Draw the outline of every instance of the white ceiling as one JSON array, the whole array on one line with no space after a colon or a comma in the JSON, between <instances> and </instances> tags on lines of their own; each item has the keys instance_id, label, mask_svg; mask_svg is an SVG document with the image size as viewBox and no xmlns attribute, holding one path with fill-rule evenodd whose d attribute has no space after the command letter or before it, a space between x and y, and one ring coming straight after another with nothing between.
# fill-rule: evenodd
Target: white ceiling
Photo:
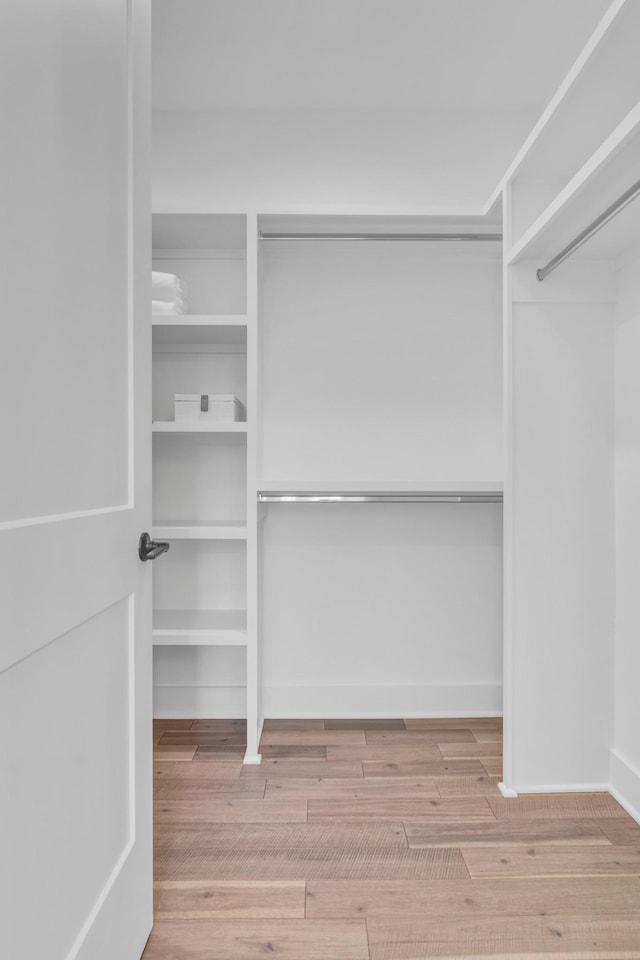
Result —
<instances>
[{"instance_id":1,"label":"white ceiling","mask_svg":"<svg viewBox=\"0 0 640 960\"><path fill-rule=\"evenodd\" d=\"M346 108L540 111L554 92L608 6L611 0L153 0L154 108L159 109Z\"/></svg>"}]
</instances>

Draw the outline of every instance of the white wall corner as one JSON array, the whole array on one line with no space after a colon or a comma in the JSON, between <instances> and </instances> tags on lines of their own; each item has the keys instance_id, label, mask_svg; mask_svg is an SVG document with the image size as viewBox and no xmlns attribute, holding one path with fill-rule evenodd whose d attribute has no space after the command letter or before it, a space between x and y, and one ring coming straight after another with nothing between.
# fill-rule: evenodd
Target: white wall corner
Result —
<instances>
[{"instance_id":1,"label":"white wall corner","mask_svg":"<svg viewBox=\"0 0 640 960\"><path fill-rule=\"evenodd\" d=\"M636 822L640 823L640 771L616 749L611 749L610 754L610 781L609 790L612 795Z\"/></svg>"},{"instance_id":2,"label":"white wall corner","mask_svg":"<svg viewBox=\"0 0 640 960\"><path fill-rule=\"evenodd\" d=\"M518 792L512 788L508 787L502 782L498 782L497 786L502 796L506 798L518 798Z\"/></svg>"}]
</instances>

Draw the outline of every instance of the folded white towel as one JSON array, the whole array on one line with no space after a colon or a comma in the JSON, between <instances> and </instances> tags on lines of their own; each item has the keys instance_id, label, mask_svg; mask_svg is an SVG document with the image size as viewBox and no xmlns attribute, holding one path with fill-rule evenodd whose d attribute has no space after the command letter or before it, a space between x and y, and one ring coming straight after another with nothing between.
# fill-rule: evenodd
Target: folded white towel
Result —
<instances>
[{"instance_id":1,"label":"folded white towel","mask_svg":"<svg viewBox=\"0 0 640 960\"><path fill-rule=\"evenodd\" d=\"M152 313L155 315L183 315L187 313L187 306L185 302L181 300L170 302L157 300L153 299L152 302Z\"/></svg>"},{"instance_id":2,"label":"folded white towel","mask_svg":"<svg viewBox=\"0 0 640 960\"><path fill-rule=\"evenodd\" d=\"M164 301L187 300L187 285L174 274L152 271L152 300Z\"/></svg>"}]
</instances>

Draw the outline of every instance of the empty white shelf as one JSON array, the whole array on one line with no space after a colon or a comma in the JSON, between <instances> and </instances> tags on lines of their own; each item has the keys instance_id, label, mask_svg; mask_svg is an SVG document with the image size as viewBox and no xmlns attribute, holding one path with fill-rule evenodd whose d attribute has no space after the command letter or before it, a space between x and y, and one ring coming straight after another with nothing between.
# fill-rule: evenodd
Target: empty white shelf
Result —
<instances>
[{"instance_id":1,"label":"empty white shelf","mask_svg":"<svg viewBox=\"0 0 640 960\"><path fill-rule=\"evenodd\" d=\"M228 645L247 646L247 618L245 610L154 610L153 615L153 628L152 632L154 645Z\"/></svg>"},{"instance_id":2,"label":"empty white shelf","mask_svg":"<svg viewBox=\"0 0 640 960\"><path fill-rule=\"evenodd\" d=\"M194 539L247 540L247 527L245 523L233 522L224 524L172 524L166 523L153 525L153 536L157 539Z\"/></svg>"},{"instance_id":3,"label":"empty white shelf","mask_svg":"<svg viewBox=\"0 0 640 960\"><path fill-rule=\"evenodd\" d=\"M247 422L220 421L195 421L154 421L152 424L152 429L154 433L227 433L246 434L247 430Z\"/></svg>"},{"instance_id":4,"label":"empty white shelf","mask_svg":"<svg viewBox=\"0 0 640 960\"><path fill-rule=\"evenodd\" d=\"M179 317L162 315L154 315L152 320L154 344L246 344L247 336L247 315L183 315Z\"/></svg>"}]
</instances>

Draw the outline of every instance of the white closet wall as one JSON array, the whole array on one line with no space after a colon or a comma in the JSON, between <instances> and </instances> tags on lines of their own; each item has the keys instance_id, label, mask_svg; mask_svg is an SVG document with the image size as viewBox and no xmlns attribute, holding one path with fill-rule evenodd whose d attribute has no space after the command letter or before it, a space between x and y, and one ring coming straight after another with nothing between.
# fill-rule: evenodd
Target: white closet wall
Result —
<instances>
[{"instance_id":1,"label":"white closet wall","mask_svg":"<svg viewBox=\"0 0 640 960\"><path fill-rule=\"evenodd\" d=\"M501 252L499 244L383 242L294 242L263 242L262 475L265 480L414 480L491 481L500 477L502 468L502 396Z\"/></svg>"},{"instance_id":2,"label":"white closet wall","mask_svg":"<svg viewBox=\"0 0 640 960\"><path fill-rule=\"evenodd\" d=\"M269 505L263 529L264 606L263 629L263 673L266 716L462 716L500 713L502 682L502 529L500 504L362 504Z\"/></svg>"},{"instance_id":3,"label":"white closet wall","mask_svg":"<svg viewBox=\"0 0 640 960\"><path fill-rule=\"evenodd\" d=\"M332 241L261 242L262 314L261 489L274 491L399 489L501 489L502 399L501 244ZM264 507L262 558L264 594L262 649L265 708L267 716L461 715L501 712L502 578L502 513L500 504L289 504ZM280 220L280 229L349 232L354 229L381 229L379 219ZM275 218L262 218L266 232L278 228ZM438 229L455 230L452 221Z\"/></svg>"}]
</instances>

